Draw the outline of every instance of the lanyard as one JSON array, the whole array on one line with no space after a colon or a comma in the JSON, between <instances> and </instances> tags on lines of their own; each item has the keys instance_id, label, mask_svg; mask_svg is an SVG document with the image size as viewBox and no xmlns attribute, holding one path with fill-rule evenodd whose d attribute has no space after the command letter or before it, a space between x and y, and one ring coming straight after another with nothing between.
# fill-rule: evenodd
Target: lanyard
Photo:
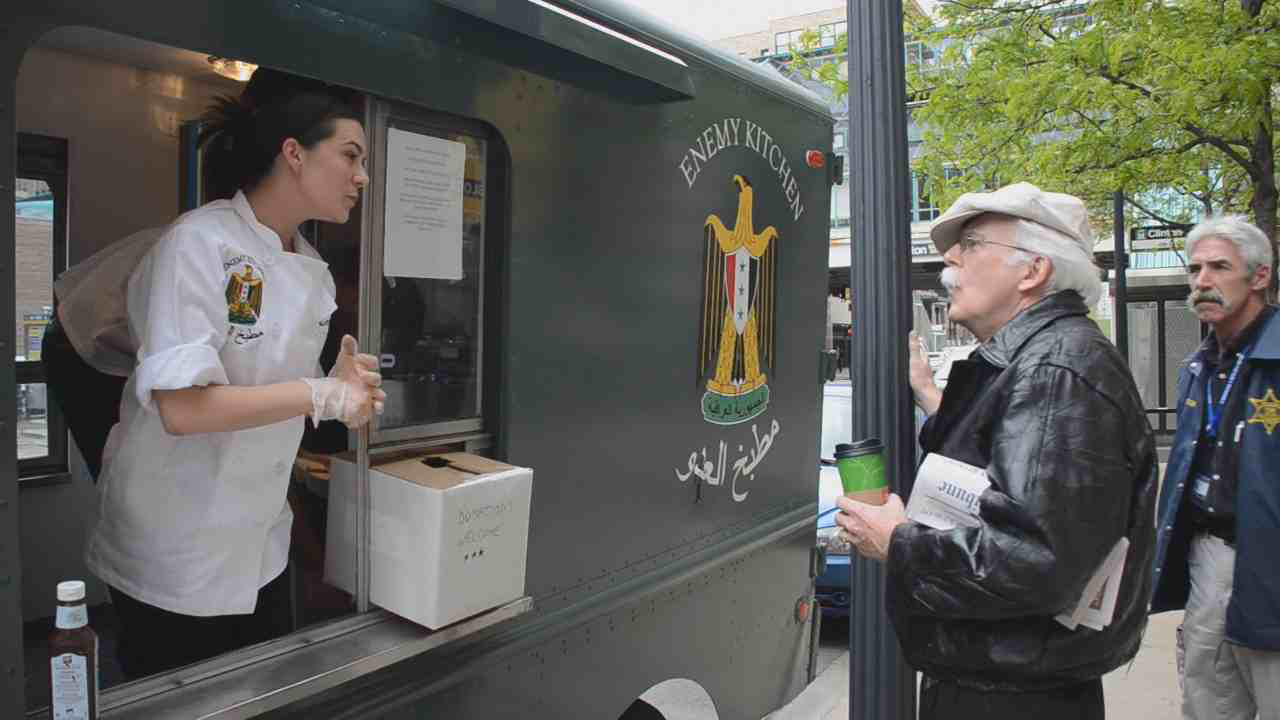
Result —
<instances>
[{"instance_id":1,"label":"lanyard","mask_svg":"<svg viewBox=\"0 0 1280 720\"><path fill-rule=\"evenodd\" d=\"M1210 438L1217 439L1221 417L1219 410L1227 401L1244 359L1250 353L1252 345L1243 350L1238 354L1232 370L1221 395L1216 404L1212 400L1212 386L1213 378L1211 373L1206 380L1205 386L1206 420L1205 432Z\"/></svg>"}]
</instances>

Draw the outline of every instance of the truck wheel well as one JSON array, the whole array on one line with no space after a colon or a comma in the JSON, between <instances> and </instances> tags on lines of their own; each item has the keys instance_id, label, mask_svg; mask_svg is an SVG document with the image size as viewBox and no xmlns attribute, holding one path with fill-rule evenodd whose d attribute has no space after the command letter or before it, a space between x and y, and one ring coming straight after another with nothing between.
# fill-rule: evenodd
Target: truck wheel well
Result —
<instances>
[{"instance_id":1,"label":"truck wheel well","mask_svg":"<svg viewBox=\"0 0 1280 720\"><path fill-rule=\"evenodd\" d=\"M644 692L624 712L618 720L666 720L669 712L672 716L687 716L692 709L700 717L719 718L713 699L701 684L693 680L682 678L672 678L654 685Z\"/></svg>"}]
</instances>

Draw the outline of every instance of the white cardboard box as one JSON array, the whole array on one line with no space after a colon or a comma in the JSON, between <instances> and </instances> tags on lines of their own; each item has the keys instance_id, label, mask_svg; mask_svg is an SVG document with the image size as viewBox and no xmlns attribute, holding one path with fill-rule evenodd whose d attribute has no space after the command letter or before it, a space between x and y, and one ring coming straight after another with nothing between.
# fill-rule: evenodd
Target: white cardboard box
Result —
<instances>
[{"instance_id":1,"label":"white cardboard box","mask_svg":"<svg viewBox=\"0 0 1280 720\"><path fill-rule=\"evenodd\" d=\"M376 605L434 630L524 595L532 478L531 470L464 453L435 455L479 475L452 468L430 468L418 457L377 465L370 468L370 599ZM350 457L334 456L330 472L325 581L353 594L356 586L355 495L356 468Z\"/></svg>"}]
</instances>

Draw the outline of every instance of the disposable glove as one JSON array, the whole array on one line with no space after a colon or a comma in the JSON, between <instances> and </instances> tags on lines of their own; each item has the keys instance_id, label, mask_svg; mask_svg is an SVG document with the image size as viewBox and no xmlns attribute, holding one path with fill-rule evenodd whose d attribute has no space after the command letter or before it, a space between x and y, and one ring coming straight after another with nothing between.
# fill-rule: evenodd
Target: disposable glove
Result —
<instances>
[{"instance_id":1,"label":"disposable glove","mask_svg":"<svg viewBox=\"0 0 1280 720\"><path fill-rule=\"evenodd\" d=\"M348 334L343 339L337 359L327 379L303 378L311 389L313 406L312 417L315 422L326 420L339 420L352 429L357 429L368 423L374 413L382 414L386 393L380 389L381 375L377 371L379 361L371 355L358 353L357 341Z\"/></svg>"}]
</instances>

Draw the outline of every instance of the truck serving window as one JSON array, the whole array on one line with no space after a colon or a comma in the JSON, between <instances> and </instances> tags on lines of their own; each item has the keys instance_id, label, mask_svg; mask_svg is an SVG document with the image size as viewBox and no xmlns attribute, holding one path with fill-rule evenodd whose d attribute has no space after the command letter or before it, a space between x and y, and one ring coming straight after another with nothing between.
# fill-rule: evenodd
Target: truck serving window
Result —
<instances>
[{"instance_id":1,"label":"truck serving window","mask_svg":"<svg viewBox=\"0 0 1280 720\"><path fill-rule=\"evenodd\" d=\"M140 671L129 664L147 655L126 650L149 626L138 620L137 597L95 575L85 557L93 538L100 490L115 476L98 477L103 443L87 452L69 443L58 403L46 395L41 363L42 333L53 308L52 280L67 266L89 267L85 260L119 253L122 283L179 213L227 196L216 188L207 149L196 149L202 118L217 97L239 97L246 78L224 78L212 57L86 27L56 28L26 53L18 78L16 107L20 137L16 203L19 234L17 304L20 471L58 474L58 482L23 483L21 503L26 710L33 713L50 704L49 662L44 645L53 625L55 583L64 580L85 580L91 626L100 636L101 709L142 718L243 704L244 683L231 679L251 668L263 693L253 698L259 711L334 685L344 678L323 668L365 673L529 610L528 597L431 633L382 611L369 598L367 524L359 520L368 509L357 500L368 489L365 465L429 447L487 455L493 444L485 412L494 406L496 356L486 356L487 298L493 306L497 283L485 282L500 264L486 241L496 223L490 185L505 176L505 147L488 126L407 106L395 105L335 86L327 87L363 117L370 181L346 223L307 221L299 230L330 267L338 308L309 322L322 370L332 364L342 335L350 333L381 360L388 410L367 436L332 421L306 427L296 459L272 461L273 478L287 477L271 508L244 508L280 518L289 535L284 569L259 592L258 606L270 588L273 605L272 631L181 665ZM117 408L133 353L127 349L112 357L120 367L102 368L100 356L78 364L83 386L116 393L104 406ZM253 289L273 278L240 267L256 260L242 255L222 259L256 314L269 312ZM394 232L408 226L428 229L448 252L424 260ZM77 409L72 437L86 427L103 442L116 419L108 412L85 420L83 397L62 400ZM113 296L104 290L103 300L64 304L93 327ZM428 164L405 168L405 155L388 154L389 135L413 141L406 149ZM339 455L347 461L341 496L330 492L330 471ZM278 325L238 335L245 343L279 332ZM389 209L386 189L389 169L400 178ZM323 313L327 302L316 302L304 311ZM433 158L447 156L451 165L435 167Z\"/></svg>"}]
</instances>

